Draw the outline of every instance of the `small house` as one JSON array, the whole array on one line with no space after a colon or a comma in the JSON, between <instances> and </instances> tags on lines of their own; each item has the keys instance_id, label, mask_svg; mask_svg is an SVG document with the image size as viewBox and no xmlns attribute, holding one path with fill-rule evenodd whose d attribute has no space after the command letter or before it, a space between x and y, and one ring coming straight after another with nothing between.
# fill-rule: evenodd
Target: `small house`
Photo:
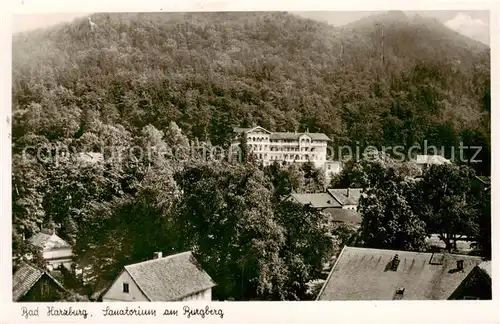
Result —
<instances>
[{"instance_id":1,"label":"small house","mask_svg":"<svg viewBox=\"0 0 500 324\"><path fill-rule=\"evenodd\" d=\"M342 189L327 189L327 192L340 204L343 209L357 210L362 191L362 189L358 188L344 188Z\"/></svg>"},{"instance_id":2,"label":"small house","mask_svg":"<svg viewBox=\"0 0 500 324\"><path fill-rule=\"evenodd\" d=\"M424 171L432 165L436 165L451 164L451 161L440 155L436 154L434 155L417 155L416 158L416 165L421 169L419 170Z\"/></svg>"},{"instance_id":3,"label":"small house","mask_svg":"<svg viewBox=\"0 0 500 324\"><path fill-rule=\"evenodd\" d=\"M211 289L216 285L209 275L203 270L191 252L185 252L163 257L161 252L157 252L152 260L142 262L125 266L123 270L105 292L102 296L102 302L109 302L117 301L122 302L148 302L191 301L211 301Z\"/></svg>"},{"instance_id":4,"label":"small house","mask_svg":"<svg viewBox=\"0 0 500 324\"><path fill-rule=\"evenodd\" d=\"M51 234L41 231L30 238L30 243L41 250L43 257L46 261L49 270L57 269L58 267L63 266L68 270L72 270L73 258L72 248L71 245L56 235L55 231L51 231Z\"/></svg>"},{"instance_id":5,"label":"small house","mask_svg":"<svg viewBox=\"0 0 500 324\"><path fill-rule=\"evenodd\" d=\"M13 276L13 285L12 289L13 293L13 302L54 302L62 299L67 292L63 285L45 270L42 270L32 265L24 263L15 272Z\"/></svg>"}]
</instances>

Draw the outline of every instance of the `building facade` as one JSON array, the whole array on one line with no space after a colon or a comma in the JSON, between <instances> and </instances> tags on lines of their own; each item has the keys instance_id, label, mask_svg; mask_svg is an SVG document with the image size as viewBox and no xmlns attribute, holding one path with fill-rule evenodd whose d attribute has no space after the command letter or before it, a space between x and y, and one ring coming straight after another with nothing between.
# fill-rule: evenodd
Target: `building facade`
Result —
<instances>
[{"instance_id":1,"label":"building facade","mask_svg":"<svg viewBox=\"0 0 500 324\"><path fill-rule=\"evenodd\" d=\"M329 160L328 144L330 140L328 136L322 133L296 132L272 132L259 126L251 128L235 128L234 131L237 136L233 143L233 147L238 146L240 142L239 137L245 135L247 146L255 158L262 162L265 167L275 162L282 163L299 163L312 162L316 168L323 170L327 184L335 174L340 173L342 166L341 162Z\"/></svg>"},{"instance_id":2,"label":"building facade","mask_svg":"<svg viewBox=\"0 0 500 324\"><path fill-rule=\"evenodd\" d=\"M197 262L191 252L185 252L165 257L159 252L155 254L154 259L126 266L120 274L103 294L102 299L103 302L157 302L180 301L211 301L212 293L212 289L215 285L212 279L201 267Z\"/></svg>"},{"instance_id":3,"label":"building facade","mask_svg":"<svg viewBox=\"0 0 500 324\"><path fill-rule=\"evenodd\" d=\"M73 256L72 249L71 245L56 235L55 231L52 231L50 234L42 231L36 234L30 239L30 243L41 250L44 259L46 260L49 271L56 269L61 266L63 266L68 270L72 270L73 260Z\"/></svg>"},{"instance_id":4,"label":"building facade","mask_svg":"<svg viewBox=\"0 0 500 324\"><path fill-rule=\"evenodd\" d=\"M293 132L271 132L261 127L257 126L252 128L235 128L234 130L238 135L244 134L246 137L247 145L250 150L264 165L268 165L274 162L285 162L289 163L312 162L319 168L324 166L327 160L327 147L330 140L329 137L322 133L311 133L307 132L303 133ZM238 146L238 140L233 143Z\"/></svg>"},{"instance_id":5,"label":"building facade","mask_svg":"<svg viewBox=\"0 0 500 324\"><path fill-rule=\"evenodd\" d=\"M422 172L428 169L430 166L435 165L451 164L451 161L440 155L417 155L415 161L417 166Z\"/></svg>"}]
</instances>

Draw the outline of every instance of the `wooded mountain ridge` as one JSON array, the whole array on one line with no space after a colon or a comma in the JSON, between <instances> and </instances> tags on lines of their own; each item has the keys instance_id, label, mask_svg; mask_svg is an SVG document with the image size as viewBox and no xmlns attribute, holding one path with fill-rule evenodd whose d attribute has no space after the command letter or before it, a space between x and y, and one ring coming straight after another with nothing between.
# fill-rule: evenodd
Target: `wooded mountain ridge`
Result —
<instances>
[{"instance_id":1,"label":"wooded mountain ridge","mask_svg":"<svg viewBox=\"0 0 500 324\"><path fill-rule=\"evenodd\" d=\"M397 11L366 18L342 28L280 12L228 13L102 13L91 15L97 29L92 32L86 18L45 29L17 34L13 38L13 141L22 147L23 137L31 133L53 140L69 139L97 131L91 128L92 119L109 125L119 126L136 135L149 123L162 131L174 120L189 137L208 140L217 145L227 143L233 126L259 125L275 131L300 130L321 131L333 138L335 145L385 145L422 143L424 139L435 145L452 145L461 142L489 146L489 47L454 32L435 20L418 16L410 18Z\"/></svg>"}]
</instances>

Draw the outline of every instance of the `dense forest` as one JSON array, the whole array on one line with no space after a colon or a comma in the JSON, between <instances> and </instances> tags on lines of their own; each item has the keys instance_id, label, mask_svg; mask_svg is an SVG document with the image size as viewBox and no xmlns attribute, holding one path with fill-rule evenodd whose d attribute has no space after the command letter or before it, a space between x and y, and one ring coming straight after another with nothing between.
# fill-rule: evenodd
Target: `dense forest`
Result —
<instances>
[{"instance_id":1,"label":"dense forest","mask_svg":"<svg viewBox=\"0 0 500 324\"><path fill-rule=\"evenodd\" d=\"M325 24L284 13L138 14L96 14L92 18L98 27L92 32L85 18L49 29L15 35L13 42L13 77L14 143L21 148L25 135L34 134L53 140L89 138L100 131L89 126L94 121L121 129L135 137L146 124L163 130L174 120L190 138L198 138L219 146L227 142L233 126L259 125L276 131L299 130L322 131L334 139L334 145L411 145L424 142L448 148L461 142L467 145L483 145L482 163L476 170L488 175L489 123L489 48L449 29L437 22L423 17L408 18L402 13L390 12L351 25L341 30ZM381 25L384 29L382 62L382 46Z\"/></svg>"},{"instance_id":2,"label":"dense forest","mask_svg":"<svg viewBox=\"0 0 500 324\"><path fill-rule=\"evenodd\" d=\"M60 223L59 234L74 245L78 261L95 265L96 284L113 279L122 265L150 258L154 252L194 250L205 268L219 285L214 298L295 300L311 298L306 283L321 276L324 263L334 254L331 242L347 230L329 225L313 210L281 201L290 191L314 192L324 188L324 179L310 164L262 167L250 157L243 163L166 159L128 154L122 162L80 163L66 159L53 160L54 154L69 148L83 152L101 152L102 148L188 148L193 142L226 148L233 138L232 127L259 125L274 131L310 130L324 132L333 139L332 145L412 146L416 143L443 146L449 158L449 147L481 146L480 163L473 163L474 174L490 175L490 48L454 32L434 20L391 12L352 24L341 29L286 13L267 13L120 13L91 15L97 27L92 31L86 17L50 28L17 34L13 36L12 121L13 165L13 253L20 257L28 248L23 241L42 227Z\"/></svg>"}]
</instances>

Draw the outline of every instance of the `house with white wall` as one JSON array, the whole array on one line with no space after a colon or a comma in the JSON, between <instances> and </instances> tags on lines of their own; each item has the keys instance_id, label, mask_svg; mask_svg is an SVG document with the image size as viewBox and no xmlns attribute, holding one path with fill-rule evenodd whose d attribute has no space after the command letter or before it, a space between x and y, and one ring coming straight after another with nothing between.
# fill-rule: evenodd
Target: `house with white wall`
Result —
<instances>
[{"instance_id":1,"label":"house with white wall","mask_svg":"<svg viewBox=\"0 0 500 324\"><path fill-rule=\"evenodd\" d=\"M432 165L436 165L451 164L451 161L447 159L443 156L435 154L436 155L417 155L415 160L416 164L420 169L420 170L424 171Z\"/></svg>"},{"instance_id":2,"label":"house with white wall","mask_svg":"<svg viewBox=\"0 0 500 324\"><path fill-rule=\"evenodd\" d=\"M104 293L102 296L102 302L159 302L182 301L211 301L212 289L216 284L212 279L201 267L192 253L190 251L164 257L161 252L155 252L154 259L126 266Z\"/></svg>"},{"instance_id":3,"label":"house with white wall","mask_svg":"<svg viewBox=\"0 0 500 324\"><path fill-rule=\"evenodd\" d=\"M30 239L30 243L41 250L43 257L47 263L47 267L49 271L59 268L60 266L64 266L68 270L72 270L73 259L72 246L64 240L57 236L54 230L50 230L52 231L49 233L42 231L34 235Z\"/></svg>"}]
</instances>

